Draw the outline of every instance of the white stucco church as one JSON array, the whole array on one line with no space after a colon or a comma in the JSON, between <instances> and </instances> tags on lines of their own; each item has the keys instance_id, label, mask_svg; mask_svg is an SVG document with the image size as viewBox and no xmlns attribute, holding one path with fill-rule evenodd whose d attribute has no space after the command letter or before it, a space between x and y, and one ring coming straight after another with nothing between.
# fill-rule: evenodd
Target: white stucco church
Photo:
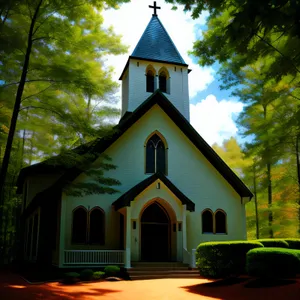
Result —
<instances>
[{"instance_id":1,"label":"white stucco church","mask_svg":"<svg viewBox=\"0 0 300 300\"><path fill-rule=\"evenodd\" d=\"M222 160L190 124L188 79L190 71L158 17L155 9L149 23L125 66L120 78L122 82L122 115L115 134L108 139L99 140L96 147L109 156L118 169L108 171L105 175L119 180L122 184L117 187L119 193L111 195L106 194L81 197L66 196L59 187L65 181L88 181L87 177L76 170L66 170L41 163L25 168L21 171L18 181L18 192L24 195L22 220L23 224L24 259L63 267L117 264L130 268L134 262L144 261L151 262L185 262L193 265L194 250L198 244L205 241L246 239L246 226L245 205L252 199L252 193L229 167Z\"/></svg>"}]
</instances>

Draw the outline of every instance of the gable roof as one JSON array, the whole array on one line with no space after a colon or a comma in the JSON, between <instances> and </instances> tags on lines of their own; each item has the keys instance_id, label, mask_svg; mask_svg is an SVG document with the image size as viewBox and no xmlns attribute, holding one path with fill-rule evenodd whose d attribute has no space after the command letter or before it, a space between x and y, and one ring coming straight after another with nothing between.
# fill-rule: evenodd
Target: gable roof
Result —
<instances>
[{"instance_id":1,"label":"gable roof","mask_svg":"<svg viewBox=\"0 0 300 300\"><path fill-rule=\"evenodd\" d=\"M153 15L144 32L134 50L131 56L133 58L137 58L149 60L159 61L186 65L186 64L161 22L157 16Z\"/></svg>"},{"instance_id":2,"label":"gable roof","mask_svg":"<svg viewBox=\"0 0 300 300\"><path fill-rule=\"evenodd\" d=\"M130 202L134 200L134 198L140 194L142 192L149 186L157 180L159 179L171 190L173 194L177 196L182 203L187 205L187 210L192 211L196 210L195 209L195 204L176 187L163 173L159 172L157 172L139 183L130 189L116 200L112 205L116 208L114 209L117 210L121 208L126 206L130 206Z\"/></svg>"},{"instance_id":3,"label":"gable roof","mask_svg":"<svg viewBox=\"0 0 300 300\"><path fill-rule=\"evenodd\" d=\"M234 189L241 197L248 197L252 198L253 194L241 180L206 142L192 126L175 107L159 90L154 93L131 113L125 118L120 120L119 124L115 128L114 133L110 136L96 140L91 146L85 147L86 151L90 151L93 149L99 153L103 152L111 145L126 131L136 122L149 110L156 104L164 111L179 128L195 146ZM72 181L83 172L75 167L72 168L67 170L63 176L54 184L58 187ZM22 181L18 180L18 189L20 192L20 185ZM25 175L23 172L23 179Z\"/></svg>"}]
</instances>

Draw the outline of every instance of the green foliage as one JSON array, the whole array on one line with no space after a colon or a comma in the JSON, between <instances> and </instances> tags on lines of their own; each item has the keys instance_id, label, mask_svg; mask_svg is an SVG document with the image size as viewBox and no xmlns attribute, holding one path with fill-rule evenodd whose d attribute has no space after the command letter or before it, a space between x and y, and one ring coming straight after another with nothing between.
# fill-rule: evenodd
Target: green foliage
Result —
<instances>
[{"instance_id":1,"label":"green foliage","mask_svg":"<svg viewBox=\"0 0 300 300\"><path fill-rule=\"evenodd\" d=\"M107 277L111 277L118 276L120 273L120 267L112 265L108 266L107 265L104 269L104 272Z\"/></svg>"},{"instance_id":2,"label":"green foliage","mask_svg":"<svg viewBox=\"0 0 300 300\"><path fill-rule=\"evenodd\" d=\"M97 271L93 273L93 279L98 280L104 277L105 276L105 272Z\"/></svg>"},{"instance_id":3,"label":"green foliage","mask_svg":"<svg viewBox=\"0 0 300 300\"><path fill-rule=\"evenodd\" d=\"M81 271L80 274L80 279L83 281L88 281L92 280L94 274L93 270L89 269L85 269Z\"/></svg>"},{"instance_id":4,"label":"green foliage","mask_svg":"<svg viewBox=\"0 0 300 300\"><path fill-rule=\"evenodd\" d=\"M263 247L263 245L257 241L230 241L228 242L210 242L202 243L197 247L196 256L196 263L199 270L201 276L212 278L223 278L233 276L238 276L245 273L246 255L249 250L256 248Z\"/></svg>"},{"instance_id":5,"label":"green foliage","mask_svg":"<svg viewBox=\"0 0 300 300\"><path fill-rule=\"evenodd\" d=\"M283 239L289 244L289 248L291 249L295 249L300 250L300 239L296 239L288 238L287 239Z\"/></svg>"},{"instance_id":6,"label":"green foliage","mask_svg":"<svg viewBox=\"0 0 300 300\"><path fill-rule=\"evenodd\" d=\"M78 281L79 281L80 274L75 272L69 272L64 274L63 283L69 284L76 283Z\"/></svg>"},{"instance_id":7,"label":"green foliage","mask_svg":"<svg viewBox=\"0 0 300 300\"><path fill-rule=\"evenodd\" d=\"M250 250L247 254L247 261L246 265L247 271L249 275L258 277L267 278L283 278L294 277L300 273L300 251L298 250L287 249L277 248L261 248Z\"/></svg>"},{"instance_id":8,"label":"green foliage","mask_svg":"<svg viewBox=\"0 0 300 300\"><path fill-rule=\"evenodd\" d=\"M204 10L208 10L210 13L208 24L208 29L204 34L204 38L195 42L193 54L199 57L201 65L210 65L217 61L222 63L229 61L236 56L236 69L250 64L256 61L260 58L266 60L267 57L272 59L268 72L269 77L276 78L280 78L288 74L293 76L299 73L300 62L299 51L300 40L298 34L300 27L298 20L298 16L300 11L300 2L291 0L268 2L270 1L247 0L242 2L238 0L229 1L199 0L201 1L189 0L167 0L167 2L185 4L185 10L192 10L192 17L197 19Z\"/></svg>"},{"instance_id":9,"label":"green foliage","mask_svg":"<svg viewBox=\"0 0 300 300\"><path fill-rule=\"evenodd\" d=\"M281 248L289 248L289 244L286 240L278 239L258 239L257 241L261 243L264 247Z\"/></svg>"}]
</instances>

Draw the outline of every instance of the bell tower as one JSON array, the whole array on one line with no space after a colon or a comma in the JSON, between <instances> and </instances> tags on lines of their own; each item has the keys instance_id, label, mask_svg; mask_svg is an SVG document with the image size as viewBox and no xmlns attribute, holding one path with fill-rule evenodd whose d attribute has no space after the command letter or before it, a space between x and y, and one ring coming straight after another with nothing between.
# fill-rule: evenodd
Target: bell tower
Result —
<instances>
[{"instance_id":1,"label":"bell tower","mask_svg":"<svg viewBox=\"0 0 300 300\"><path fill-rule=\"evenodd\" d=\"M157 6L154 0L154 5L149 7L155 9L152 17L134 50L129 58L123 71L120 77L122 81L122 116L127 112L132 112L148 98L158 88L189 122L189 103L188 76L189 70L187 65L181 56L177 49L157 15L157 9L161 8Z\"/></svg>"}]
</instances>

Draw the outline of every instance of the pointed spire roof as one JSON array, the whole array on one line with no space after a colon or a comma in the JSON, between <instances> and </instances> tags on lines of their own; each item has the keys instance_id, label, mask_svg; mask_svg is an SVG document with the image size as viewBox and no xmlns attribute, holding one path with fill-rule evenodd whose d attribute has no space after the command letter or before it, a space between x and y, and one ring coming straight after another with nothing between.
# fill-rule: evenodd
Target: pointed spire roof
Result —
<instances>
[{"instance_id":1,"label":"pointed spire roof","mask_svg":"<svg viewBox=\"0 0 300 300\"><path fill-rule=\"evenodd\" d=\"M131 56L133 58L137 58L146 60L159 61L183 65L187 65L181 56L166 30L157 16L158 15L153 15L143 34L133 52Z\"/></svg>"}]
</instances>

